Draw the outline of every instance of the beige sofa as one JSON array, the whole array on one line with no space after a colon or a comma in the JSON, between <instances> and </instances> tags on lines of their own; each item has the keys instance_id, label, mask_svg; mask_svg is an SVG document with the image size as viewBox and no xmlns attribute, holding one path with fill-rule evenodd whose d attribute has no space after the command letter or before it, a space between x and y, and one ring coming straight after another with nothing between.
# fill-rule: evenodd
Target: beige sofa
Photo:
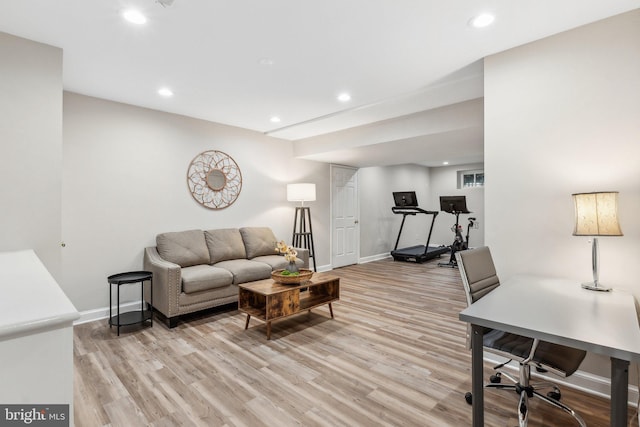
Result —
<instances>
[{"instance_id":1,"label":"beige sofa","mask_svg":"<svg viewBox=\"0 0 640 427\"><path fill-rule=\"evenodd\" d=\"M144 270L153 272L153 304L155 309L165 316L170 328L175 327L181 315L232 303L237 303L238 293L238 284L270 278L271 272L276 269L286 268L288 262L274 250L277 240L271 229L266 227L247 227L237 229L191 230L159 234L156 238L156 247L146 247L144 253ZM307 249L297 249L299 258L296 262L300 268L309 268L309 254ZM146 300L150 300L148 286Z\"/></svg>"}]
</instances>

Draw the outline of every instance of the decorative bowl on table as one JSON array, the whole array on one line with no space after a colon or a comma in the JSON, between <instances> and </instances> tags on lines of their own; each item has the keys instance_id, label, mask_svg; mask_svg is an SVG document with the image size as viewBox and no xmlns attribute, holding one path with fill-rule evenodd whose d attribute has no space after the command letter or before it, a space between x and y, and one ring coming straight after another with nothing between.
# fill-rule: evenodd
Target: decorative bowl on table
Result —
<instances>
[{"instance_id":1,"label":"decorative bowl on table","mask_svg":"<svg viewBox=\"0 0 640 427\"><path fill-rule=\"evenodd\" d=\"M313 274L313 271L306 269L301 269L296 273L282 273L289 270L278 269L271 273L271 278L276 282L282 284L300 284L310 280Z\"/></svg>"}]
</instances>

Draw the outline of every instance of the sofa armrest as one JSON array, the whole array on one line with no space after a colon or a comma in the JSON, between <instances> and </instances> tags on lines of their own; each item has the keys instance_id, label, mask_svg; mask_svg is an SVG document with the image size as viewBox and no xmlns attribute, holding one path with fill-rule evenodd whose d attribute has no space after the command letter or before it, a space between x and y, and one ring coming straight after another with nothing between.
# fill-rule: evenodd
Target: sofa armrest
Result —
<instances>
[{"instance_id":1,"label":"sofa armrest","mask_svg":"<svg viewBox=\"0 0 640 427\"><path fill-rule=\"evenodd\" d=\"M154 307L168 318L179 315L178 299L181 292L181 267L160 257L157 251L156 247L147 247L144 251L143 264L144 270L149 271L153 273L153 303ZM145 299L149 300L148 296L145 292Z\"/></svg>"},{"instance_id":2,"label":"sofa armrest","mask_svg":"<svg viewBox=\"0 0 640 427\"><path fill-rule=\"evenodd\" d=\"M302 268L309 269L309 250L305 248L293 248L296 250L297 254L297 258L298 258L303 261L304 264Z\"/></svg>"}]
</instances>

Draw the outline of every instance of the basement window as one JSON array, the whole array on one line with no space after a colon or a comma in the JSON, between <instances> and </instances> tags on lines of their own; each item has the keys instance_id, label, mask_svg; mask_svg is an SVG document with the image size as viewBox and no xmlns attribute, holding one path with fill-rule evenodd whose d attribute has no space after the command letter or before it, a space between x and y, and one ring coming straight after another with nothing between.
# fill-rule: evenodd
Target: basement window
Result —
<instances>
[{"instance_id":1,"label":"basement window","mask_svg":"<svg viewBox=\"0 0 640 427\"><path fill-rule=\"evenodd\" d=\"M469 188L484 187L484 170L469 170L465 171L458 171L458 189Z\"/></svg>"}]
</instances>

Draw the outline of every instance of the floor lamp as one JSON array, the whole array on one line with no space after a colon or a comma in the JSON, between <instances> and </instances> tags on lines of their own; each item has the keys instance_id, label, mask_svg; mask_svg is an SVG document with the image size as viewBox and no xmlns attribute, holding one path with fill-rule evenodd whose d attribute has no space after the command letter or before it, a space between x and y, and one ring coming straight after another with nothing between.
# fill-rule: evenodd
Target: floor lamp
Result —
<instances>
[{"instance_id":1,"label":"floor lamp","mask_svg":"<svg viewBox=\"0 0 640 427\"><path fill-rule=\"evenodd\" d=\"M301 205L295 208L295 213L292 240L292 246L300 248L304 248L309 250L309 256L313 261L313 270L316 271L315 251L312 230L310 208L303 205L305 201L316 201L316 189L315 184L310 183L287 184L287 201L301 202Z\"/></svg>"},{"instance_id":2,"label":"floor lamp","mask_svg":"<svg viewBox=\"0 0 640 427\"><path fill-rule=\"evenodd\" d=\"M599 281L599 277L598 236L623 236L619 223L617 215L617 200L618 192L594 192L592 193L578 193L572 195L574 200L575 208L575 228L573 234L575 236L588 236L592 237L592 264L593 282L583 283L582 287L586 289L598 291L609 291L612 289L602 285Z\"/></svg>"}]
</instances>

